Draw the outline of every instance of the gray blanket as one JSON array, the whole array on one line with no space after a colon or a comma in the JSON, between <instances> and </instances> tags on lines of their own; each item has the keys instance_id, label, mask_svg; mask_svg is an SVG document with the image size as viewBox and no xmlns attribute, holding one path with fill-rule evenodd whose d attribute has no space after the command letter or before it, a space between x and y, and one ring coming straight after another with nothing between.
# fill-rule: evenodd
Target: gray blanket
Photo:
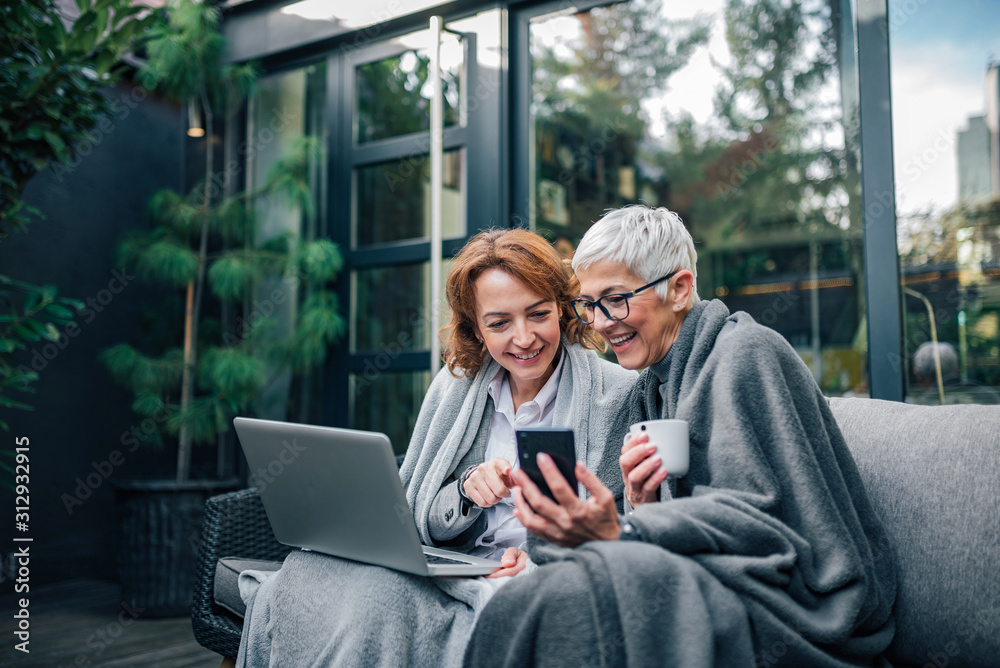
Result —
<instances>
[{"instance_id":1,"label":"gray blanket","mask_svg":"<svg viewBox=\"0 0 1000 668\"><path fill-rule=\"evenodd\" d=\"M593 541L572 549L544 547L546 564L500 591L482 611L465 658L468 666L543 664L547 666L800 666L821 667L873 665L890 642L895 627L890 613L895 596L894 557L861 483L858 472L824 398L804 364L783 338L743 313L731 314L720 301L697 304L686 318L674 348L662 406L656 377L647 370L633 388L615 431L623 425L661 415L690 421L691 463L689 474L678 481L676 499L639 507L628 517L645 542Z\"/></svg>"},{"instance_id":2,"label":"gray blanket","mask_svg":"<svg viewBox=\"0 0 1000 668\"><path fill-rule=\"evenodd\" d=\"M280 570L264 582L249 601L237 666L458 666L477 614L495 592L513 578L430 578L415 576L320 554L296 551L290 554ZM493 360L472 378L453 376L445 369L437 375L424 399L401 472L422 540L433 545L428 521L434 499L447 481L453 480L460 462L468 462L473 443L484 442L493 408L486 389L500 366ZM612 439L608 430L637 374L600 359L593 351L566 344L554 411L554 425L574 428L578 456L621 492L622 484L617 461L620 447L604 454L602 445ZM516 577L527 576L534 564Z\"/></svg>"}]
</instances>

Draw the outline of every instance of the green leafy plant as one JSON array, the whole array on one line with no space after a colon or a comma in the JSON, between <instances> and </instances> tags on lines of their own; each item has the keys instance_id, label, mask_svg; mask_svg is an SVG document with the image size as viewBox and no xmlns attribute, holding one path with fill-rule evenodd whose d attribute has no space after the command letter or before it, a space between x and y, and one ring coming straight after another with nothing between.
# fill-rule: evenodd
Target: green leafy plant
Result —
<instances>
[{"instance_id":1,"label":"green leafy plant","mask_svg":"<svg viewBox=\"0 0 1000 668\"><path fill-rule=\"evenodd\" d=\"M0 5L0 137L0 243L12 232L24 230L29 222L43 217L40 211L23 201L23 191L38 171L50 165L65 163L76 157L76 147L111 110L112 102L103 92L119 80L128 69L122 58L137 46L159 14L143 6L132 6L128 0L76 0L79 17L68 25L53 0L22 0ZM73 313L83 305L78 301L59 297L55 285L37 286L0 274L0 408L30 410L30 404L10 399L9 391L29 393L39 374L29 367L28 347L45 341L57 343L61 335L58 328L74 326ZM8 424L0 419L0 429L9 430Z\"/></svg>"},{"instance_id":2,"label":"green leafy plant","mask_svg":"<svg viewBox=\"0 0 1000 668\"><path fill-rule=\"evenodd\" d=\"M73 326L73 314L84 307L83 303L76 300L58 297L56 287L51 285L37 286L0 275L0 304L5 312L0 313L0 407L32 410L30 405L6 397L3 393L9 389L25 392L34 392L30 384L38 379L38 373L23 364L15 366L14 354L19 350L27 350L27 344L45 341L58 343L62 335L57 327ZM9 430L9 425L0 419L0 429Z\"/></svg>"},{"instance_id":3,"label":"green leafy plant","mask_svg":"<svg viewBox=\"0 0 1000 668\"><path fill-rule=\"evenodd\" d=\"M304 241L288 234L261 239L255 214L264 199L290 202L289 215L315 216L308 180L310 167L322 158L319 141L307 137L296 144L288 157L277 162L261 187L228 196L213 189L213 150L205 150L205 179L186 195L166 189L153 196L149 208L154 227L125 239L119 249L120 263L134 268L140 277L183 292L185 308L179 345L150 355L124 342L103 352L101 358L117 381L134 392L133 410L142 417L155 417L161 431L178 439L177 481L190 478L192 444L211 442L228 430L232 416L252 409L276 374L304 372L320 363L344 329L335 294L325 287L343 267L337 246L326 240ZM142 80L175 101L197 102L205 113L205 144L211 148L215 139L214 120L235 114L255 86L255 68L223 64L224 40L218 32L219 11L209 5L183 0L169 6L169 21L155 29L148 46L148 66L141 74ZM297 306L284 319L270 315L286 298ZM261 301L273 302L263 313L252 313ZM279 282L291 289L272 289Z\"/></svg>"},{"instance_id":4,"label":"green leafy plant","mask_svg":"<svg viewBox=\"0 0 1000 668\"><path fill-rule=\"evenodd\" d=\"M38 210L24 203L21 198L24 188L37 171L51 164L68 162L75 154L75 147L110 111L113 102L101 92L119 80L129 67L121 59L157 20L157 14L142 5L133 6L129 0L75 0L81 15L67 28L54 0L5 2L0 10L0 112L0 132L5 137L0 146L0 238L25 226L31 217L39 214Z\"/></svg>"}]
</instances>

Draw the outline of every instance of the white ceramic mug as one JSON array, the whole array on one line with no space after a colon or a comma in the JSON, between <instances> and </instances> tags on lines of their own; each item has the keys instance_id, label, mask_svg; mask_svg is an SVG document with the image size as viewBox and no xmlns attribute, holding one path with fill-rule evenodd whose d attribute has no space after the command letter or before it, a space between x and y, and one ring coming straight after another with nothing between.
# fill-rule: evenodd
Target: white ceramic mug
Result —
<instances>
[{"instance_id":1,"label":"white ceramic mug","mask_svg":"<svg viewBox=\"0 0 1000 668\"><path fill-rule=\"evenodd\" d=\"M663 465L671 476L680 477L688 473L689 467L689 436L688 421L676 419L656 419L637 423L632 425L629 430L630 434L640 434L644 431L648 433L649 443L655 445Z\"/></svg>"}]
</instances>

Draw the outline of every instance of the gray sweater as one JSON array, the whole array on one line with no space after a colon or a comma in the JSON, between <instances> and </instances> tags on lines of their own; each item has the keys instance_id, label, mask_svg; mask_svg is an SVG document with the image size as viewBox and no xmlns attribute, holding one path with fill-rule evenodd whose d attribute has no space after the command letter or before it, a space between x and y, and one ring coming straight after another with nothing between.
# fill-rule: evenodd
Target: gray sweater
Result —
<instances>
[{"instance_id":1,"label":"gray sweater","mask_svg":"<svg viewBox=\"0 0 1000 668\"><path fill-rule=\"evenodd\" d=\"M495 408L487 390L499 367L498 362L491 360L474 377L454 376L444 368L438 373L424 399L400 474L423 541L429 545L443 545L467 551L486 527L485 515L480 508L469 508L459 497L457 476L469 466L483 462L490 423ZM577 459L585 463L617 496L621 496L623 487L618 460L621 446L607 448L610 427L620 409L625 395L637 378L637 374L600 358L595 352L567 343L564 338L564 361L554 406L553 426L573 428Z\"/></svg>"}]
</instances>

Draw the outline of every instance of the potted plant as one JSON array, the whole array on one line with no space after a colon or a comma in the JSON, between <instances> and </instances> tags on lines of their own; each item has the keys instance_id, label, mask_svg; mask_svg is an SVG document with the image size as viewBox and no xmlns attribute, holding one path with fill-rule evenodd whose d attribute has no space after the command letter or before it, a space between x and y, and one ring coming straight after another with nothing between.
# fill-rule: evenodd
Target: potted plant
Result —
<instances>
[{"instance_id":1,"label":"potted plant","mask_svg":"<svg viewBox=\"0 0 1000 668\"><path fill-rule=\"evenodd\" d=\"M213 6L182 0L168 7L169 20L154 30L148 45L148 65L139 73L145 85L178 102L199 104L204 114L205 178L188 194L162 190L150 200L151 229L133 234L119 245L119 262L143 278L179 292L183 300L183 318L160 313L159 329L175 328L173 340L155 351L121 343L102 352L101 358L115 379L134 393L133 410L143 421L156 427L144 440L177 442L177 465L169 480L115 481L121 533L120 562L123 596L146 608L145 614L162 616L189 613L204 500L213 493L240 485L239 480L191 479L192 446L199 443L216 443L227 436L234 415L254 413L271 378L284 374L306 372L323 361L327 350L345 330L334 293L326 287L343 265L338 249L328 240L303 241L291 235L260 239L255 213L261 199L285 200L290 216L314 216L308 180L309 166L321 158L318 141L307 138L299 142L285 159L278 161L261 187L237 193L220 193L214 185L214 120L235 114L252 91L256 77L253 67L225 65L222 60L224 41L218 31L219 13ZM276 306L295 304L280 318Z\"/></svg>"}]
</instances>

